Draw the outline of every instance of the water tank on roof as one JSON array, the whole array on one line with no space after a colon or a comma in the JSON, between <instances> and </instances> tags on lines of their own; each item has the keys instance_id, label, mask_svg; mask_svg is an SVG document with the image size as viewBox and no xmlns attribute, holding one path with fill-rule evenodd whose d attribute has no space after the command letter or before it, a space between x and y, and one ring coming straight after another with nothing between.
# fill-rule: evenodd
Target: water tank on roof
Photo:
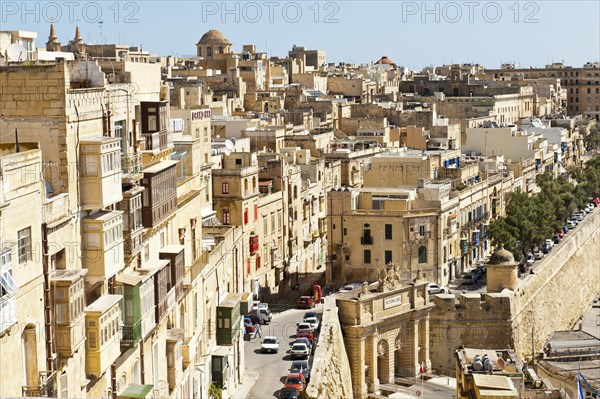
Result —
<instances>
[{"instance_id":1,"label":"water tank on roof","mask_svg":"<svg viewBox=\"0 0 600 399\"><path fill-rule=\"evenodd\" d=\"M473 362L473 367L474 371L482 371L483 369L483 364L479 355L476 355Z\"/></svg>"}]
</instances>

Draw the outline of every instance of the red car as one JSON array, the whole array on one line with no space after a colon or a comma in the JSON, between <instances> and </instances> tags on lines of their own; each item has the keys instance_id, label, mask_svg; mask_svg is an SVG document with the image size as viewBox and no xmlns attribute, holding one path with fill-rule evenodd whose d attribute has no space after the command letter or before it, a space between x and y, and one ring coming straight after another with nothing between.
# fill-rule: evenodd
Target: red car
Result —
<instances>
[{"instance_id":1,"label":"red car","mask_svg":"<svg viewBox=\"0 0 600 399\"><path fill-rule=\"evenodd\" d=\"M315 305L312 297L310 296L301 296L297 301L297 307L303 309L312 309Z\"/></svg>"},{"instance_id":2,"label":"red car","mask_svg":"<svg viewBox=\"0 0 600 399\"><path fill-rule=\"evenodd\" d=\"M301 373L289 373L286 379L285 386L286 387L290 387L295 388L299 391L304 391L306 384L305 378L303 374Z\"/></svg>"},{"instance_id":3,"label":"red car","mask_svg":"<svg viewBox=\"0 0 600 399\"><path fill-rule=\"evenodd\" d=\"M310 327L308 328L298 328L296 334L296 338L307 337L310 342L312 345L314 337L312 329Z\"/></svg>"}]
</instances>

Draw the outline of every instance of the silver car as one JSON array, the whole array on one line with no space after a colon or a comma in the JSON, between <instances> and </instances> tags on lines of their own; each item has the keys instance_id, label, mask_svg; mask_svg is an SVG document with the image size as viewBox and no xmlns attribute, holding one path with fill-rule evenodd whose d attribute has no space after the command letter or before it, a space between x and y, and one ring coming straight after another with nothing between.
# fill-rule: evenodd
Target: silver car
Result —
<instances>
[{"instance_id":1,"label":"silver car","mask_svg":"<svg viewBox=\"0 0 600 399\"><path fill-rule=\"evenodd\" d=\"M292 360L297 359L308 359L309 355L309 349L306 344L302 343L295 343L290 350L290 356Z\"/></svg>"}]
</instances>

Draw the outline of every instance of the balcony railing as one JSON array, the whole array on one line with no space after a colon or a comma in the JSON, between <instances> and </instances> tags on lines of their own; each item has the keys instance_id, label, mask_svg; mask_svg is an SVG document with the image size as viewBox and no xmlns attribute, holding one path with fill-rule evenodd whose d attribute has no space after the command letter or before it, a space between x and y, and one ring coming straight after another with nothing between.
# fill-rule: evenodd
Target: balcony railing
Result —
<instances>
[{"instance_id":1,"label":"balcony railing","mask_svg":"<svg viewBox=\"0 0 600 399\"><path fill-rule=\"evenodd\" d=\"M56 372L40 371L39 374L39 379L40 385L36 386L22 386L22 397L57 397L56 380Z\"/></svg>"},{"instance_id":2,"label":"balcony railing","mask_svg":"<svg viewBox=\"0 0 600 399\"><path fill-rule=\"evenodd\" d=\"M121 338L121 350L131 348L137 343L141 340L142 336L141 325L141 320L131 325L123 325L121 328L122 337Z\"/></svg>"},{"instance_id":3,"label":"balcony railing","mask_svg":"<svg viewBox=\"0 0 600 399\"><path fill-rule=\"evenodd\" d=\"M371 236L364 236L362 237L361 238L361 244L364 245L373 245L373 237Z\"/></svg>"}]
</instances>

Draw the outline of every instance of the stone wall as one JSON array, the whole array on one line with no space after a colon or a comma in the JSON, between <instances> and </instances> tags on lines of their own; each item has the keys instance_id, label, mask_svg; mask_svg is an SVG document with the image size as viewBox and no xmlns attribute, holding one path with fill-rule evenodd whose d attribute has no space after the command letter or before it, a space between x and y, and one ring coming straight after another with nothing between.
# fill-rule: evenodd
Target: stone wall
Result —
<instances>
[{"instance_id":1,"label":"stone wall","mask_svg":"<svg viewBox=\"0 0 600 399\"><path fill-rule=\"evenodd\" d=\"M311 380L306 391L310 398L345 399L353 397L350 367L345 347L338 315L338 310L334 297L326 297L324 308L321 324L322 323L321 331L315 353L311 374Z\"/></svg>"},{"instance_id":2,"label":"stone wall","mask_svg":"<svg viewBox=\"0 0 600 399\"><path fill-rule=\"evenodd\" d=\"M507 348L512 347L510 330L511 302L511 295L499 294L484 294L483 300L481 294L475 293L469 293L460 295L446 294L436 295L434 299L435 307L430 314L430 355L432 371L438 374L452 375L455 364L453 355L454 349L461 345L472 348Z\"/></svg>"},{"instance_id":3,"label":"stone wall","mask_svg":"<svg viewBox=\"0 0 600 399\"><path fill-rule=\"evenodd\" d=\"M443 374L452 374L454 367L452 352L459 345L474 348L512 348L520 358L531 357L532 339L535 353L541 351L551 333L557 330L571 330L600 291L600 209L596 209L574 230L542 261L536 263L531 274L520 280L518 292L505 291L500 294L435 295L436 308L431 312L430 331L430 349L433 372Z\"/></svg>"},{"instance_id":4,"label":"stone wall","mask_svg":"<svg viewBox=\"0 0 600 399\"><path fill-rule=\"evenodd\" d=\"M536 353L541 351L550 334L557 330L570 330L587 310L590 304L600 291L600 209L597 208L574 230L567 234L568 240L555 247L546 261L533 268L535 274L528 277L514 300L513 310L512 331L515 352L520 356L531 355L532 333Z\"/></svg>"}]
</instances>

